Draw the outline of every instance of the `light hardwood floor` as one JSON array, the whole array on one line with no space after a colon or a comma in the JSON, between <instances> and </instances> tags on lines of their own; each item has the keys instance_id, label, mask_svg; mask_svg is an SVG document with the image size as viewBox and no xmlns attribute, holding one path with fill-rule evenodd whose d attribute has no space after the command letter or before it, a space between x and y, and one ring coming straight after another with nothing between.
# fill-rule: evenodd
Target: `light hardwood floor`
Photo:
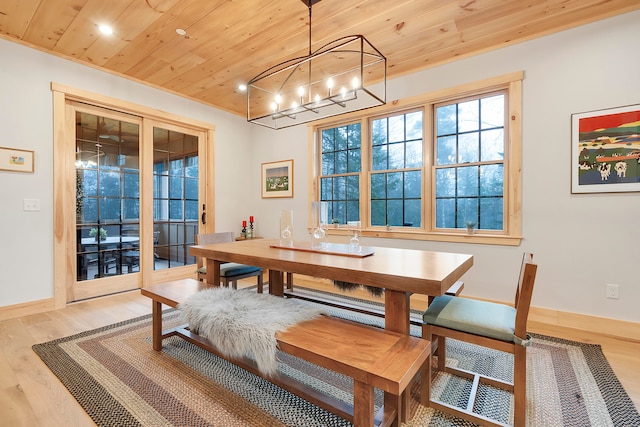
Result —
<instances>
[{"instance_id":1,"label":"light hardwood floor","mask_svg":"<svg viewBox=\"0 0 640 427\"><path fill-rule=\"evenodd\" d=\"M66 389L41 361L31 348L35 344L89 330L150 313L152 304L149 299L140 295L139 290L72 304L61 310L21 317L0 322L0 425L16 427L59 426L96 426ZM588 332L539 324L530 324L529 331L585 342L601 344L608 360L637 407L640 408L640 371L637 366L640 359L640 343L621 340L592 334ZM300 285L326 288L332 286L323 283L295 280ZM423 299L412 297L412 306L421 310L427 304ZM358 291L350 295L369 298L365 291Z\"/></svg>"}]
</instances>

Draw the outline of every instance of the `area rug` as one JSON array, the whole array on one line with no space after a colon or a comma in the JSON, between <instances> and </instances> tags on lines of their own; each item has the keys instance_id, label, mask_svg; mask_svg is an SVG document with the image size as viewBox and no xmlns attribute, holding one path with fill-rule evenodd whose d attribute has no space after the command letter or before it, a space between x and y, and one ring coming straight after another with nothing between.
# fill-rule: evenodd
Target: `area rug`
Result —
<instances>
[{"instance_id":1,"label":"area rug","mask_svg":"<svg viewBox=\"0 0 640 427\"><path fill-rule=\"evenodd\" d=\"M151 316L142 317L34 346L34 350L99 426L350 426L348 422L277 387L264 380L177 337L164 340L162 353L151 349ZM607 362L599 347L535 334L532 346L528 350L528 403L527 424L533 426L640 426L640 416ZM313 387L348 403L352 402L350 379L279 352L278 366L281 373L302 380ZM505 378L511 375L513 359L508 355L449 339L447 363ZM401 424L406 427L431 426L471 426L468 422L454 418L417 404L417 384L412 391L411 422ZM442 400L464 404L469 385L440 373L434 380L432 392ZM478 408L481 413L508 422L512 399L509 394L490 388L483 392L488 405ZM381 319L331 308L331 314L381 326ZM169 311L164 314L164 326L168 328L181 322L180 312ZM376 408L382 403L382 393L376 391Z\"/></svg>"}]
</instances>

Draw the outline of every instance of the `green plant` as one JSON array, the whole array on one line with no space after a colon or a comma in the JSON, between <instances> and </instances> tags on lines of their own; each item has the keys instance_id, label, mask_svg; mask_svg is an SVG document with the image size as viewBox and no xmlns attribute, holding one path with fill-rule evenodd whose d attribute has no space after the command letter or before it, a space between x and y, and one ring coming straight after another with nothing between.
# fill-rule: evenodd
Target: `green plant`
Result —
<instances>
[{"instance_id":1,"label":"green plant","mask_svg":"<svg viewBox=\"0 0 640 427\"><path fill-rule=\"evenodd\" d=\"M339 220L336 218L335 217L332 221L333 224L339 224Z\"/></svg>"},{"instance_id":2,"label":"green plant","mask_svg":"<svg viewBox=\"0 0 640 427\"><path fill-rule=\"evenodd\" d=\"M89 235L91 237L97 237L99 233L99 235L101 240L103 240L107 238L107 230L101 227L99 229L94 227L90 230Z\"/></svg>"},{"instance_id":3,"label":"green plant","mask_svg":"<svg viewBox=\"0 0 640 427\"><path fill-rule=\"evenodd\" d=\"M476 222L474 221L467 221L466 223L466 227L469 228L475 228L476 224Z\"/></svg>"}]
</instances>

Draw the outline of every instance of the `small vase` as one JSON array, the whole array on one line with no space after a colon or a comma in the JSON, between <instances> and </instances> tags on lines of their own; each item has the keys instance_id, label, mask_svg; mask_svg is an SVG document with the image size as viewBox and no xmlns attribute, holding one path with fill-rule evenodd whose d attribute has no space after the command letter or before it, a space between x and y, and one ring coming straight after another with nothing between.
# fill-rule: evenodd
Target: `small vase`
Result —
<instances>
[{"instance_id":1,"label":"small vase","mask_svg":"<svg viewBox=\"0 0 640 427\"><path fill-rule=\"evenodd\" d=\"M473 235L475 232L475 228L473 227L467 227L467 234L469 235Z\"/></svg>"}]
</instances>

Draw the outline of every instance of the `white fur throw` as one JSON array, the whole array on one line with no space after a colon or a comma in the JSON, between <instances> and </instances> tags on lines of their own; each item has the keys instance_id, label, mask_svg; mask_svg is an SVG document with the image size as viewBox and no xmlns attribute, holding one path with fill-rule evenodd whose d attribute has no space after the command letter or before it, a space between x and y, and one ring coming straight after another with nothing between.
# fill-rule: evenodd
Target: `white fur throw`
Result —
<instances>
[{"instance_id":1,"label":"white fur throw","mask_svg":"<svg viewBox=\"0 0 640 427\"><path fill-rule=\"evenodd\" d=\"M255 358L259 371L268 376L273 375L277 370L276 353L277 347L276 332L285 330L290 326L299 322L316 318L322 313L321 309L279 297L223 287L217 287L199 292L191 296L183 303L178 306L191 330L206 338L226 357L235 358L249 356Z\"/></svg>"}]
</instances>

